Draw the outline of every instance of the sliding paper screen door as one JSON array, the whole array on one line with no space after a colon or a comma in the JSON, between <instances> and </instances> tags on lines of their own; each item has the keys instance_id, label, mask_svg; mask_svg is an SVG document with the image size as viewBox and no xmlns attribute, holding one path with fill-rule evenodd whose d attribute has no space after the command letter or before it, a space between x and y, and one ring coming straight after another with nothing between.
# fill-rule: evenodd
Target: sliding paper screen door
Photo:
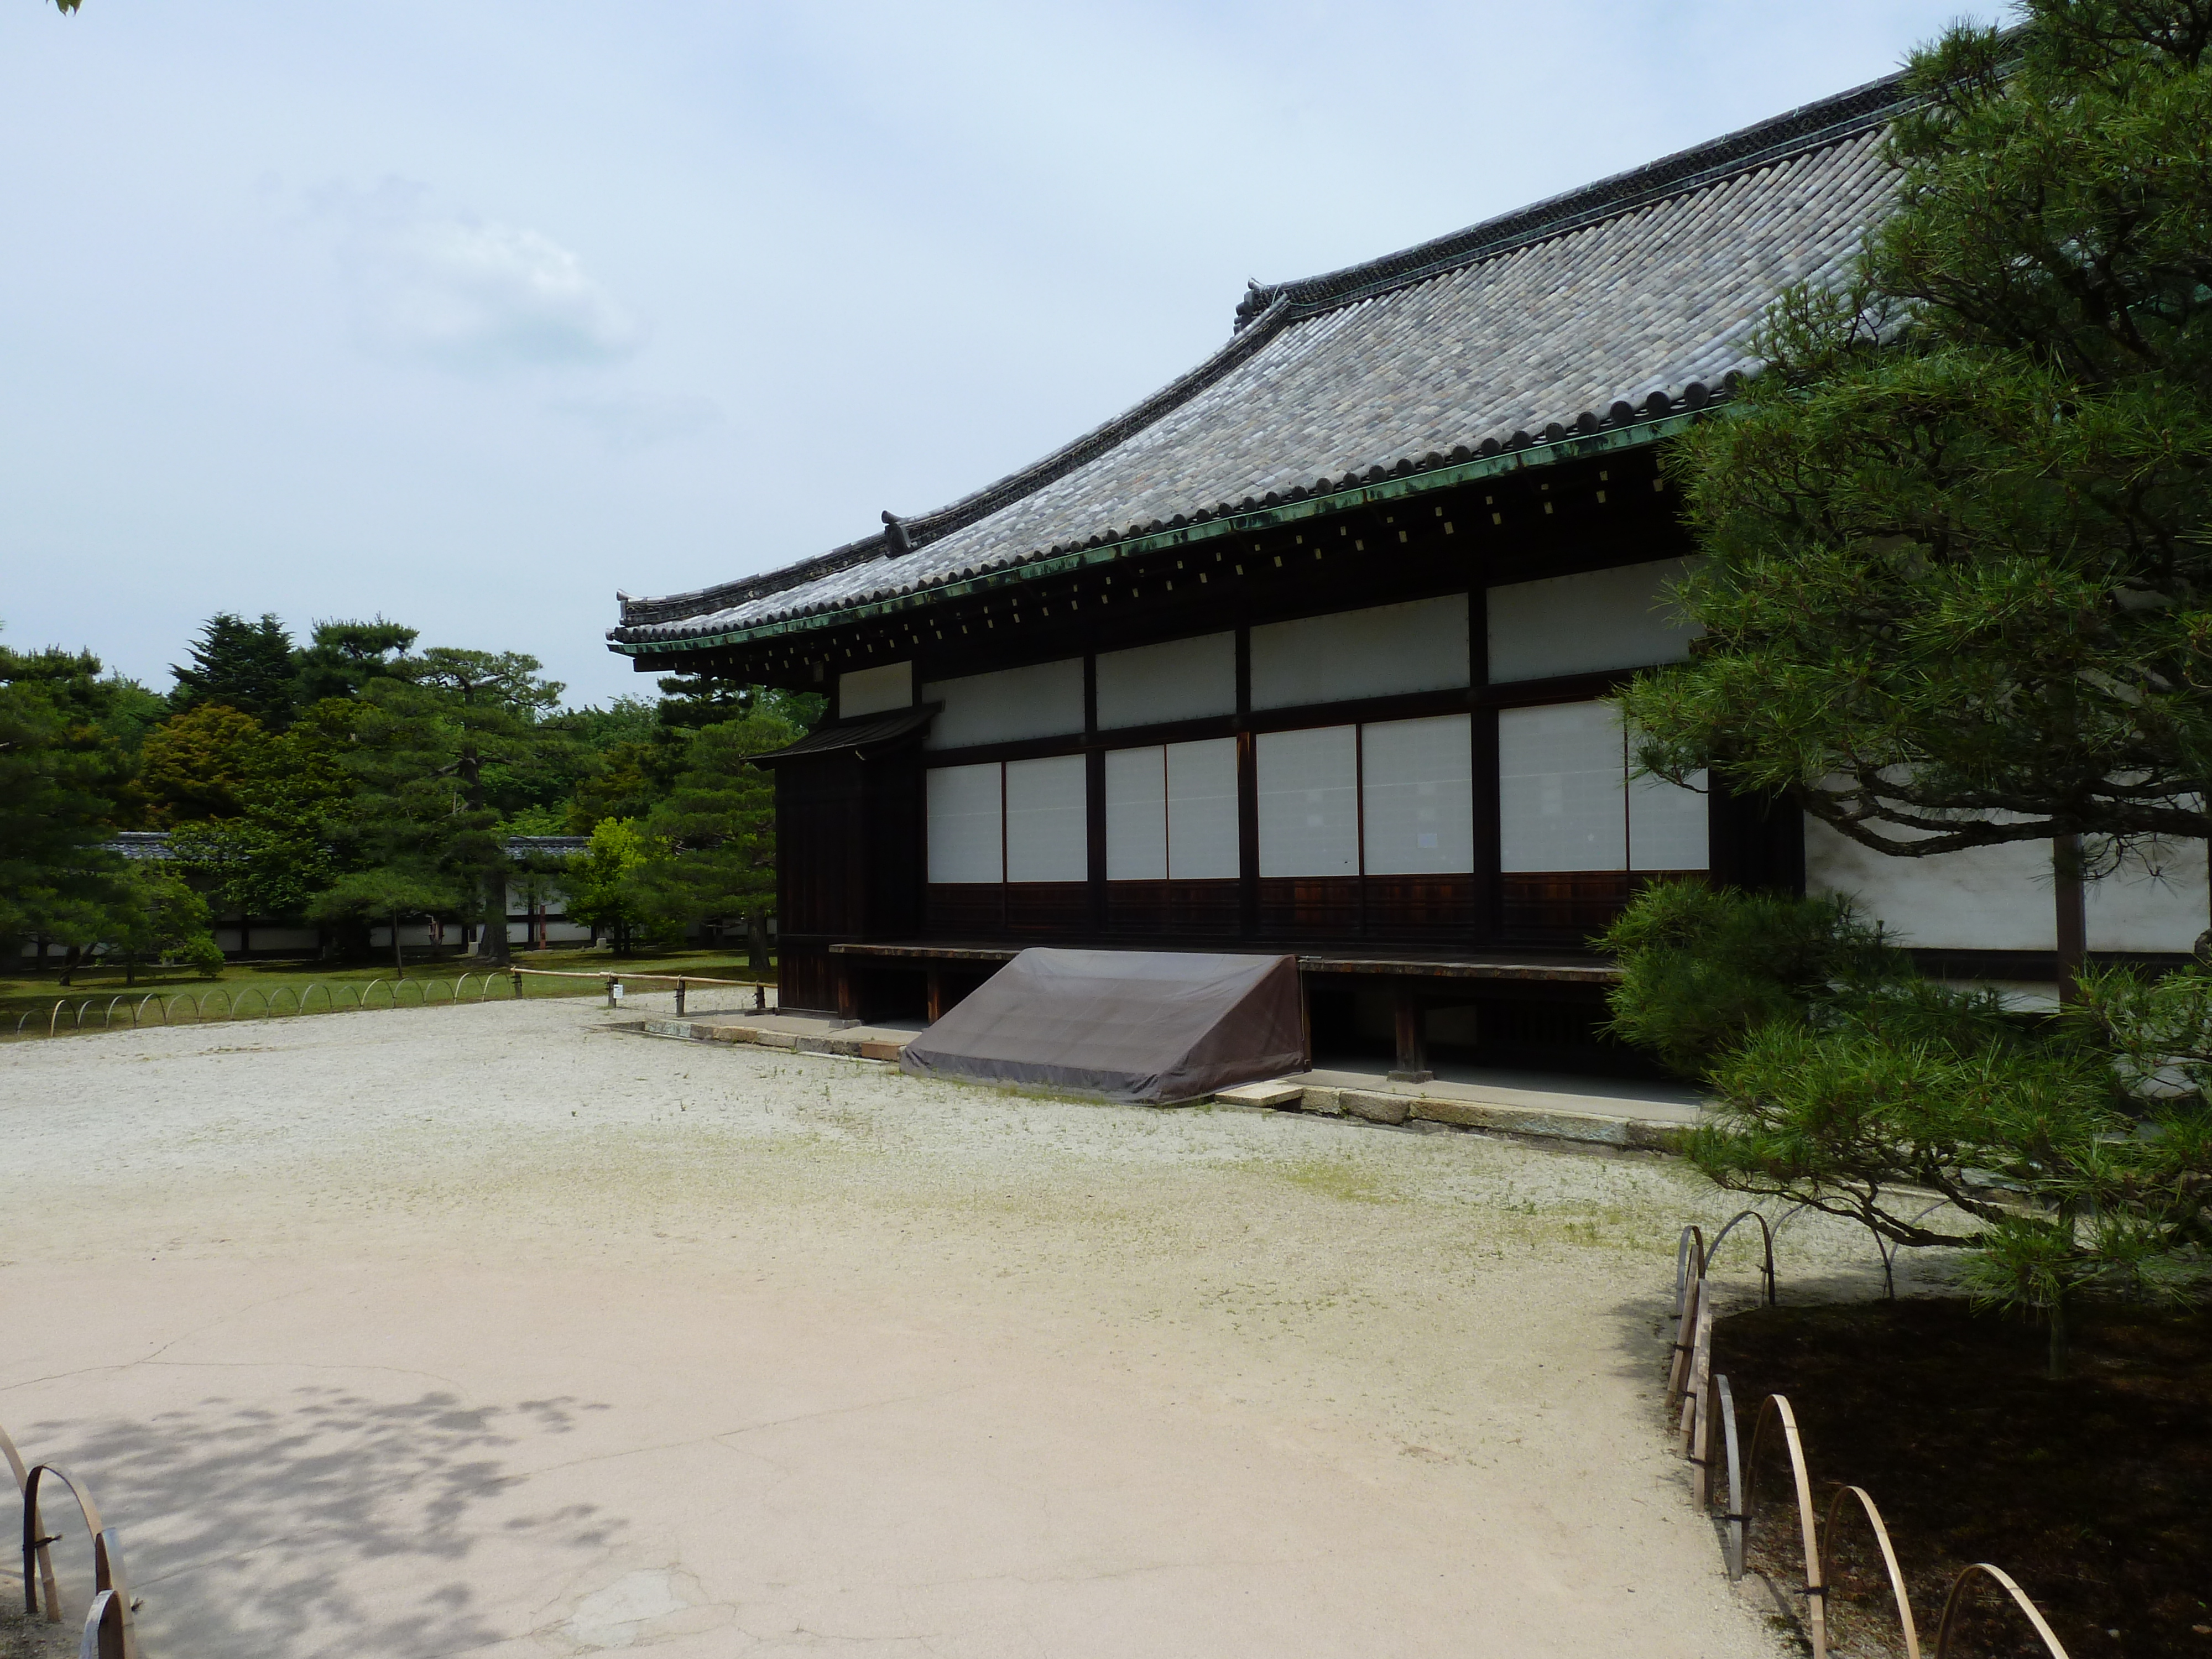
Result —
<instances>
[{"instance_id":1,"label":"sliding paper screen door","mask_svg":"<svg viewBox=\"0 0 2212 1659\"><path fill-rule=\"evenodd\" d=\"M1358 872L1357 728L1349 726L1263 733L1256 738L1260 873L1262 878L1352 876Z\"/></svg>"},{"instance_id":2,"label":"sliding paper screen door","mask_svg":"<svg viewBox=\"0 0 2212 1659\"><path fill-rule=\"evenodd\" d=\"M926 775L928 880L937 884L997 883L1002 879L1003 823L1000 794L1001 769L996 763L930 769Z\"/></svg>"},{"instance_id":3,"label":"sliding paper screen door","mask_svg":"<svg viewBox=\"0 0 2212 1659\"><path fill-rule=\"evenodd\" d=\"M1164 750L1158 746L1108 751L1104 758L1107 875L1109 881L1164 880L1167 874L1166 768Z\"/></svg>"},{"instance_id":4,"label":"sliding paper screen door","mask_svg":"<svg viewBox=\"0 0 2212 1659\"><path fill-rule=\"evenodd\" d=\"M1367 724L1363 729L1361 764L1365 871L1375 875L1454 874L1472 872L1474 862L1474 820L1469 715L1457 715Z\"/></svg>"},{"instance_id":5,"label":"sliding paper screen door","mask_svg":"<svg viewBox=\"0 0 2212 1659\"><path fill-rule=\"evenodd\" d=\"M1006 878L1009 883L1080 882L1088 878L1085 771L1084 757L1072 755L1008 763L1005 766L1006 814Z\"/></svg>"},{"instance_id":6,"label":"sliding paper screen door","mask_svg":"<svg viewBox=\"0 0 2212 1659\"><path fill-rule=\"evenodd\" d=\"M1609 704L1592 702L1504 710L1498 715L1501 868L1505 873L1705 870L1709 865L1708 813L1701 773L1689 789L1650 778L1630 779L1628 745L1616 712Z\"/></svg>"},{"instance_id":7,"label":"sliding paper screen door","mask_svg":"<svg viewBox=\"0 0 2212 1659\"><path fill-rule=\"evenodd\" d=\"M1236 740L1227 738L1171 744L1165 746L1168 873L1174 879L1234 879L1239 872Z\"/></svg>"}]
</instances>

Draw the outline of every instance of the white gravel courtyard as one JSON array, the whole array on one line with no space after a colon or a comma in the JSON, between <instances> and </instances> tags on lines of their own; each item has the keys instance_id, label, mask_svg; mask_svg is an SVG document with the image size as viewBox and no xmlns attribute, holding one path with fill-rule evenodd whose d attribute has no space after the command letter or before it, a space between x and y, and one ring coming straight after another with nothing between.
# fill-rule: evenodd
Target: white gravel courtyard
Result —
<instances>
[{"instance_id":1,"label":"white gravel courtyard","mask_svg":"<svg viewBox=\"0 0 2212 1659\"><path fill-rule=\"evenodd\" d=\"M1769 1656L1778 1640L1729 1587L1657 1421L1658 1372L1676 1226L1732 1209L1680 1166L1224 1108L1164 1111L1006 1097L825 1058L638 1037L588 1002L557 1001L307 1018L15 1045L0 1053L0 1419L26 1453L84 1477L125 1542L146 1656L563 1655L635 1647L673 1656ZM1796 1283L1874 1265L1863 1236L1792 1227L1784 1272ZM83 1594L82 1534L60 1548Z\"/></svg>"}]
</instances>

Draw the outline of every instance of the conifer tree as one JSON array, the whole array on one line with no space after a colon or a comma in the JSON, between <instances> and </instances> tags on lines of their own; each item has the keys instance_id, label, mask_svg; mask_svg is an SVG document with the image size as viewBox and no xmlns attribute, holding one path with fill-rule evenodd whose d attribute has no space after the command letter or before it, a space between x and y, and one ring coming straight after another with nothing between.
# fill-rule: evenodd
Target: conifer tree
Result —
<instances>
[{"instance_id":1,"label":"conifer tree","mask_svg":"<svg viewBox=\"0 0 2212 1659\"><path fill-rule=\"evenodd\" d=\"M772 776L750 763L750 757L782 746L799 736L798 729L777 714L759 708L744 717L699 727L690 738L684 768L671 792L647 820L647 835L667 849L645 877L654 908L672 930L703 921L741 919L746 926L752 966L768 966L767 920L774 907L776 890L774 793Z\"/></svg>"},{"instance_id":2,"label":"conifer tree","mask_svg":"<svg viewBox=\"0 0 2212 1659\"><path fill-rule=\"evenodd\" d=\"M1910 84L1921 102L1893 127L1887 151L1903 175L1898 203L1843 287L1796 289L1767 318L1759 344L1767 365L1725 414L1687 435L1675 454L1705 560L1679 596L1705 635L1690 663L1642 678L1622 699L1647 768L1679 782L1703 767L1741 792L1782 792L1838 832L1885 853L1917 857L2014 841L2052 842L2061 892L2133 849L2158 862L2170 838L2205 836L2212 760L2212 6L2203 0L2030 0L2017 31L1960 27L1912 58Z\"/></svg>"},{"instance_id":3,"label":"conifer tree","mask_svg":"<svg viewBox=\"0 0 2212 1659\"><path fill-rule=\"evenodd\" d=\"M508 864L500 824L504 808L529 792L540 771L572 741L544 718L557 702L562 687L540 678L538 660L521 653L434 647L404 663L404 672L369 680L360 702L348 764L358 783L343 825L353 863L414 881L423 890L443 885L463 917L483 922L481 952L489 961L507 960L506 925Z\"/></svg>"},{"instance_id":4,"label":"conifer tree","mask_svg":"<svg viewBox=\"0 0 2212 1659\"><path fill-rule=\"evenodd\" d=\"M233 613L221 611L204 623L198 641L190 647L191 666L172 665L176 684L171 701L179 711L210 704L224 705L255 717L271 730L281 730L290 722L297 700L292 640L276 616L266 613L252 623Z\"/></svg>"},{"instance_id":5,"label":"conifer tree","mask_svg":"<svg viewBox=\"0 0 2212 1659\"><path fill-rule=\"evenodd\" d=\"M102 678L100 662L88 653L54 649L24 654L0 647L0 944L11 950L26 939L68 945L72 964L82 950L98 942L120 896L121 860L101 844L137 819L132 758L114 727L130 719L124 707L135 687Z\"/></svg>"}]
</instances>

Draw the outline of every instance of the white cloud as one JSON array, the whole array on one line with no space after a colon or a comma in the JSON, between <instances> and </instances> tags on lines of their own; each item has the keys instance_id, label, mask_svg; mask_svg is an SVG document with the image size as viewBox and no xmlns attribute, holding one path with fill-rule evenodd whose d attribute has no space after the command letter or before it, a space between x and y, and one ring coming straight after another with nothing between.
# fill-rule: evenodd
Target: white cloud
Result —
<instances>
[{"instance_id":1,"label":"white cloud","mask_svg":"<svg viewBox=\"0 0 2212 1659\"><path fill-rule=\"evenodd\" d=\"M432 210L422 189L394 181L366 196L342 191L326 192L319 205L342 216L349 229L339 251L355 290L357 326L364 343L381 355L423 361L453 370L479 374L526 368L599 365L627 356L642 343L645 329L635 317L586 271L577 255L539 231L497 221Z\"/></svg>"}]
</instances>

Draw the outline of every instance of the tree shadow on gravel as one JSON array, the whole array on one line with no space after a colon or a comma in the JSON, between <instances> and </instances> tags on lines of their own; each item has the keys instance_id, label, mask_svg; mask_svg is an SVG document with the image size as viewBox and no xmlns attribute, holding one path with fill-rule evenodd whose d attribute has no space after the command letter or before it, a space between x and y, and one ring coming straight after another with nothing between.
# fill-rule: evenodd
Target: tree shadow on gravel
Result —
<instances>
[{"instance_id":1,"label":"tree shadow on gravel","mask_svg":"<svg viewBox=\"0 0 2212 1659\"><path fill-rule=\"evenodd\" d=\"M280 1656L372 1653L393 1658L467 1650L521 1632L493 1629L480 1609L471 1557L489 1535L522 1540L541 1554L594 1554L612 1544L623 1524L584 1504L538 1514L511 1514L495 1502L528 1477L509 1471L504 1455L522 1441L568 1432L580 1413L605 1409L562 1398L473 1407L441 1391L401 1401L377 1401L343 1389L306 1386L277 1409L215 1397L146 1420L25 1424L24 1449L85 1480L121 1542L134 1595L143 1597L141 1641L149 1654ZM58 1487L40 1506L52 1532L65 1608L80 1619L89 1595L89 1547L74 1505Z\"/></svg>"}]
</instances>

